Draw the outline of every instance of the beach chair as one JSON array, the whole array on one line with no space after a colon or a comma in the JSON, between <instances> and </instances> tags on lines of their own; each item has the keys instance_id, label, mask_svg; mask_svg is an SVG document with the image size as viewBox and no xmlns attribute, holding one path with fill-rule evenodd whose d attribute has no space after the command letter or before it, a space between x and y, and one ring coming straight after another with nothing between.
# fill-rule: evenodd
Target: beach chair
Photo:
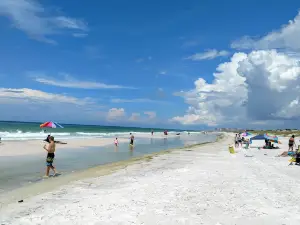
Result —
<instances>
[{"instance_id":1,"label":"beach chair","mask_svg":"<svg viewBox=\"0 0 300 225\"><path fill-rule=\"evenodd\" d=\"M290 154L289 154L291 157L290 161L289 159L290 164L288 165L293 165L293 162L295 162L295 165L299 165L300 163L300 148L299 145L297 150L296 153Z\"/></svg>"}]
</instances>

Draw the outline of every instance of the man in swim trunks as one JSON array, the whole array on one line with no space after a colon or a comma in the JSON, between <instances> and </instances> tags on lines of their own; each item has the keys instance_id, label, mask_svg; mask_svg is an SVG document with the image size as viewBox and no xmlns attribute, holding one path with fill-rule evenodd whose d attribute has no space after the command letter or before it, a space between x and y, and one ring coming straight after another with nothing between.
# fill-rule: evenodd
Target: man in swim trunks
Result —
<instances>
[{"instance_id":1,"label":"man in swim trunks","mask_svg":"<svg viewBox=\"0 0 300 225\"><path fill-rule=\"evenodd\" d=\"M130 141L130 145L133 146L134 141L134 137L131 133Z\"/></svg>"},{"instance_id":2,"label":"man in swim trunks","mask_svg":"<svg viewBox=\"0 0 300 225\"><path fill-rule=\"evenodd\" d=\"M46 164L47 166L46 173L46 177L49 177L50 168L51 169L54 171L54 175L56 175L56 170L54 166L53 167L53 163L55 155L55 150L56 146L55 145L54 138L55 137L51 136L49 138L50 144L49 142L48 147L45 145L44 144L44 148L47 152Z\"/></svg>"},{"instance_id":3,"label":"man in swim trunks","mask_svg":"<svg viewBox=\"0 0 300 225\"><path fill-rule=\"evenodd\" d=\"M287 151L293 151L293 147L296 146L294 138L296 137L293 135L292 136L289 140L289 145L288 143L289 147L289 150Z\"/></svg>"}]
</instances>

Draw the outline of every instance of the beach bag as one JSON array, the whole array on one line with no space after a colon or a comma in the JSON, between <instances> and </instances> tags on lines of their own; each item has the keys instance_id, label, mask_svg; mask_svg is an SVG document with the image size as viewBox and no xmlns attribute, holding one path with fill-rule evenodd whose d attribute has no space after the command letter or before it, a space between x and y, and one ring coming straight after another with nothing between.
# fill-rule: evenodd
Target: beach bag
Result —
<instances>
[{"instance_id":1,"label":"beach bag","mask_svg":"<svg viewBox=\"0 0 300 225\"><path fill-rule=\"evenodd\" d=\"M289 162L293 163L291 162L296 162L296 158L292 157L289 161Z\"/></svg>"},{"instance_id":2,"label":"beach bag","mask_svg":"<svg viewBox=\"0 0 300 225\"><path fill-rule=\"evenodd\" d=\"M229 146L229 152L232 154L236 153L235 152L234 148L232 147L234 146Z\"/></svg>"}]
</instances>

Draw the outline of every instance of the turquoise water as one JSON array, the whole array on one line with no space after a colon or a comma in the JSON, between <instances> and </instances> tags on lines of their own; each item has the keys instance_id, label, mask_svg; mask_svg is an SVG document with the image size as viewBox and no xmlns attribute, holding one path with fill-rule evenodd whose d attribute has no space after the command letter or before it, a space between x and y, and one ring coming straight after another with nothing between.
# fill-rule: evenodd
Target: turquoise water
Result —
<instances>
[{"instance_id":1,"label":"turquoise water","mask_svg":"<svg viewBox=\"0 0 300 225\"><path fill-rule=\"evenodd\" d=\"M216 135L211 134L207 135L203 134L192 134L190 135L184 135L176 137L162 139L146 138L137 139L135 145L134 150L130 151L128 144L121 144L117 149L112 145L101 147L94 147L78 149L66 149L61 151L57 151L54 164L60 172L62 172L63 176L74 171L78 171L101 165L124 160L139 156L172 148L176 148L203 142L211 142L216 140ZM30 183L40 181L45 172L45 155L35 155L33 156L24 156L4 157L0 157L0 193L15 188L26 185Z\"/></svg>"},{"instance_id":2,"label":"turquoise water","mask_svg":"<svg viewBox=\"0 0 300 225\"><path fill-rule=\"evenodd\" d=\"M39 127L41 123L14 122L8 122L0 121L0 137L4 140L24 140L45 139L45 133L53 133L56 139L69 139L73 138L104 137L108 137L124 135L124 134L128 135L129 132L140 133L151 132L152 128L125 127L111 126L105 126L83 125L61 124L65 128L48 129L45 131ZM156 132L162 132L164 129L156 129L152 129ZM173 132L177 132L174 129Z\"/></svg>"}]
</instances>

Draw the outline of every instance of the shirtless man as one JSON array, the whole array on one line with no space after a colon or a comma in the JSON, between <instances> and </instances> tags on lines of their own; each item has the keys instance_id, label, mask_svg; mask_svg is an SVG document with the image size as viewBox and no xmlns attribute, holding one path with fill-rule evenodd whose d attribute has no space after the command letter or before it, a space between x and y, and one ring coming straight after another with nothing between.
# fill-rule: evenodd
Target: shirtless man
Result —
<instances>
[{"instance_id":1,"label":"shirtless man","mask_svg":"<svg viewBox=\"0 0 300 225\"><path fill-rule=\"evenodd\" d=\"M44 177L49 177L49 174L51 168L54 172L54 176L56 175L56 171L54 166L52 165L54 160L55 155L54 152L55 154L55 149L56 145L54 141L54 137L52 136L49 137L50 144L49 142L48 149L46 145L44 145L44 149L48 152L47 154L46 163L47 167L46 172L46 176Z\"/></svg>"}]
</instances>

